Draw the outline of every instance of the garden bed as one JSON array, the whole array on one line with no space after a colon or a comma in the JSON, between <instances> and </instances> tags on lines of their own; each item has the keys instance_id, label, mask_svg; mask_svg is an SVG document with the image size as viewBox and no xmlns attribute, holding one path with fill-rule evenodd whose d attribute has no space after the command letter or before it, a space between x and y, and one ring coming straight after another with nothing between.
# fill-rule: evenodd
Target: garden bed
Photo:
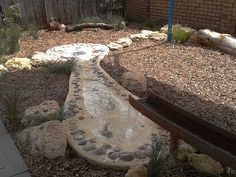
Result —
<instances>
[{"instance_id":1,"label":"garden bed","mask_svg":"<svg viewBox=\"0 0 236 177\"><path fill-rule=\"evenodd\" d=\"M37 105L46 100L56 100L62 107L64 103L68 92L69 80L69 75L61 74L49 74L47 67L34 67L30 70L14 70L4 78L4 80L0 82L0 89L2 94L9 93L10 97L14 97L15 90L19 97L19 101L17 104L17 110L19 118L23 115L25 109L31 106ZM53 176L62 177L69 176L92 177L109 176L123 177L125 173L124 171L119 171L100 168L90 164L85 160L77 155L69 147L65 156L54 160L38 157L32 157L28 148L18 143L16 135L24 128L20 123L20 119L16 119L11 123L6 124L8 130L12 135L23 158L29 168L32 177L42 177L40 176L49 177ZM55 46L80 42L81 43L85 42L106 44L114 40L127 36L131 33L135 33L137 31L128 29L127 31L113 32L115 31L85 31L78 33L49 32L41 31L39 33L39 37L36 41L31 37L23 37L20 41L20 51L14 55L8 56L6 58L19 57L31 57L36 51L44 52L50 48ZM2 114L3 106L1 102L0 108Z\"/></svg>"}]
</instances>

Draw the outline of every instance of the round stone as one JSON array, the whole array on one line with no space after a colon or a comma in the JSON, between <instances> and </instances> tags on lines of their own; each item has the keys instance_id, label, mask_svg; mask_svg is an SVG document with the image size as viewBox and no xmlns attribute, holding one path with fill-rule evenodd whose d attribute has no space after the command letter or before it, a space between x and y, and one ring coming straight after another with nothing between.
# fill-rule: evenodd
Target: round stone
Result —
<instances>
[{"instance_id":1,"label":"round stone","mask_svg":"<svg viewBox=\"0 0 236 177\"><path fill-rule=\"evenodd\" d=\"M87 144L83 147L83 150L87 151L91 151L95 149L96 149L96 145L94 144L89 143Z\"/></svg>"},{"instance_id":2,"label":"round stone","mask_svg":"<svg viewBox=\"0 0 236 177\"><path fill-rule=\"evenodd\" d=\"M107 150L107 149L111 149L113 147L109 144L103 144L101 147Z\"/></svg>"},{"instance_id":3,"label":"round stone","mask_svg":"<svg viewBox=\"0 0 236 177\"><path fill-rule=\"evenodd\" d=\"M79 107L79 110L83 110L83 108L81 107Z\"/></svg>"},{"instance_id":4,"label":"round stone","mask_svg":"<svg viewBox=\"0 0 236 177\"><path fill-rule=\"evenodd\" d=\"M84 120L86 118L84 116L80 116L79 119L80 120Z\"/></svg>"},{"instance_id":5,"label":"round stone","mask_svg":"<svg viewBox=\"0 0 236 177\"><path fill-rule=\"evenodd\" d=\"M117 146L113 148L113 151L118 152L120 152L122 149L119 147Z\"/></svg>"},{"instance_id":6,"label":"round stone","mask_svg":"<svg viewBox=\"0 0 236 177\"><path fill-rule=\"evenodd\" d=\"M107 130L102 130L100 131L101 135L102 135L108 138L112 138L113 136L112 132L111 132Z\"/></svg>"},{"instance_id":7,"label":"round stone","mask_svg":"<svg viewBox=\"0 0 236 177\"><path fill-rule=\"evenodd\" d=\"M78 145L82 146L86 144L87 142L87 140L83 139L84 140L79 140L78 143Z\"/></svg>"},{"instance_id":8,"label":"round stone","mask_svg":"<svg viewBox=\"0 0 236 177\"><path fill-rule=\"evenodd\" d=\"M95 138L91 138L90 140L89 138L89 142L92 143L96 143L96 139Z\"/></svg>"},{"instance_id":9,"label":"round stone","mask_svg":"<svg viewBox=\"0 0 236 177\"><path fill-rule=\"evenodd\" d=\"M132 161L136 158L135 157L132 152L121 152L119 155L120 160L125 161Z\"/></svg>"},{"instance_id":10,"label":"round stone","mask_svg":"<svg viewBox=\"0 0 236 177\"><path fill-rule=\"evenodd\" d=\"M112 160L116 160L118 157L118 153L114 152L110 152L109 154L108 152L108 158Z\"/></svg>"},{"instance_id":11,"label":"round stone","mask_svg":"<svg viewBox=\"0 0 236 177\"><path fill-rule=\"evenodd\" d=\"M124 97L126 96L126 93L122 93L121 96Z\"/></svg>"},{"instance_id":12,"label":"round stone","mask_svg":"<svg viewBox=\"0 0 236 177\"><path fill-rule=\"evenodd\" d=\"M104 155L106 153L106 149L105 149L101 147L97 148L92 152L92 153L99 156L100 155Z\"/></svg>"},{"instance_id":13,"label":"round stone","mask_svg":"<svg viewBox=\"0 0 236 177\"><path fill-rule=\"evenodd\" d=\"M145 151L136 151L135 153L134 151L134 156L138 159L142 159L146 158L146 156L144 152Z\"/></svg>"},{"instance_id":14,"label":"round stone","mask_svg":"<svg viewBox=\"0 0 236 177\"><path fill-rule=\"evenodd\" d=\"M117 90L116 95L120 95L121 93L122 92L118 91Z\"/></svg>"},{"instance_id":15,"label":"round stone","mask_svg":"<svg viewBox=\"0 0 236 177\"><path fill-rule=\"evenodd\" d=\"M147 150L147 146L146 145L142 145L137 147L139 148L137 149L142 150Z\"/></svg>"},{"instance_id":16,"label":"round stone","mask_svg":"<svg viewBox=\"0 0 236 177\"><path fill-rule=\"evenodd\" d=\"M76 140L81 140L85 139L85 136L83 135L77 135L73 138Z\"/></svg>"}]
</instances>

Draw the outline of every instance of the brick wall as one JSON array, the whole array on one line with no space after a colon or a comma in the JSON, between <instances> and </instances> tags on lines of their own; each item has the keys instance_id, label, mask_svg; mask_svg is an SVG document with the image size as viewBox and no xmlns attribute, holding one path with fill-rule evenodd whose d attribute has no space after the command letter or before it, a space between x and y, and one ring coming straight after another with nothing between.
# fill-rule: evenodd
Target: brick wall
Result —
<instances>
[{"instance_id":1,"label":"brick wall","mask_svg":"<svg viewBox=\"0 0 236 177\"><path fill-rule=\"evenodd\" d=\"M176 23L180 23L197 29L208 28L220 32L236 34L236 0L175 0L174 21ZM160 24L167 24L168 18L168 14L169 0L127 0L127 4L126 8L127 12L127 16L140 16L144 17L149 18Z\"/></svg>"}]
</instances>

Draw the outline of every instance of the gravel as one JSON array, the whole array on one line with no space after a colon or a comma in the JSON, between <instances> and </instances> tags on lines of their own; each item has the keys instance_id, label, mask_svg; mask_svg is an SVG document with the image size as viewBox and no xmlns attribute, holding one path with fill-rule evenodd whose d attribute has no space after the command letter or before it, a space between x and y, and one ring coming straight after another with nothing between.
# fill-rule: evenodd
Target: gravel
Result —
<instances>
[{"instance_id":1,"label":"gravel","mask_svg":"<svg viewBox=\"0 0 236 177\"><path fill-rule=\"evenodd\" d=\"M180 44L173 44L154 42L147 40L139 42L134 42L132 46L122 51L124 52L113 52L102 61L101 66L116 80L121 83L123 73L129 70L133 71L137 71L147 76L147 88L155 90L160 95L177 105L180 106L194 114L234 133L236 133L236 57L228 55L213 49L201 46L188 44L184 45ZM143 96L143 92L137 95L139 96Z\"/></svg>"}]
</instances>

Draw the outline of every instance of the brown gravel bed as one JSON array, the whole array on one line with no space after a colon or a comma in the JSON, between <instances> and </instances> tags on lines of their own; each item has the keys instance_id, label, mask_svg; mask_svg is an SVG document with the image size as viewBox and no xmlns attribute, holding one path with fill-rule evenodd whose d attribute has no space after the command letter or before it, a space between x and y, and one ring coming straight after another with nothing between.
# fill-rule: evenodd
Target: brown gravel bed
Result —
<instances>
[{"instance_id":1,"label":"brown gravel bed","mask_svg":"<svg viewBox=\"0 0 236 177\"><path fill-rule=\"evenodd\" d=\"M46 100L54 100L58 102L61 106L63 105L68 92L68 88L69 76L65 75L49 74L47 68L34 68L31 70L14 71L11 73L7 74L4 78L0 83L0 91L5 95L9 95L9 99L14 99L15 91L19 95L19 99L17 103L17 107L18 115L19 119L23 116L24 110L31 106L37 105ZM20 124L19 120L14 120L14 123L7 124L7 128L9 132L16 132L23 128ZM1 114L2 113L3 107L4 102L0 101Z\"/></svg>"},{"instance_id":2,"label":"brown gravel bed","mask_svg":"<svg viewBox=\"0 0 236 177\"><path fill-rule=\"evenodd\" d=\"M25 37L20 40L20 50L17 54L16 56L19 57L30 57L37 51L44 52L50 48L55 46L74 43L90 43L107 44L115 41L122 37L128 37L129 35L137 32L136 30L127 28L125 31L102 30L96 31L90 31L74 32L68 33L57 31L47 32L43 30L39 31L39 38L35 40L31 37Z\"/></svg>"},{"instance_id":3,"label":"brown gravel bed","mask_svg":"<svg viewBox=\"0 0 236 177\"><path fill-rule=\"evenodd\" d=\"M115 79L120 83L122 82L122 74L128 70L137 71L147 76L147 86L149 89L153 89L160 95L200 117L209 121L232 132L236 133L236 57L231 56L209 48L193 45L170 44L164 43L158 43L145 40L145 41L132 43L132 46L120 52L113 52L101 62L101 66ZM141 92L138 96L144 96Z\"/></svg>"}]
</instances>

